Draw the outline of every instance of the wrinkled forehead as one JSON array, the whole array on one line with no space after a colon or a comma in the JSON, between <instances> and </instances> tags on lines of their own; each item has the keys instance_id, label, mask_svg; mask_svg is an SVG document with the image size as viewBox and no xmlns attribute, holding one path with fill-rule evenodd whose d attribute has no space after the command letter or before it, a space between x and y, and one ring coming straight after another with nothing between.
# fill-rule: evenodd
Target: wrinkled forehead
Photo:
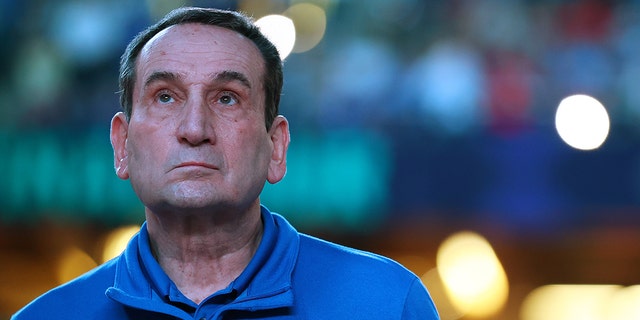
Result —
<instances>
[{"instance_id":1,"label":"wrinkled forehead","mask_svg":"<svg viewBox=\"0 0 640 320\"><path fill-rule=\"evenodd\" d=\"M262 82L265 66L264 60L257 46L250 40L236 31L217 26L195 23L185 23L171 26L161 31L153 37L143 46L136 62L138 81L144 79L146 73L159 71L163 69L181 68L185 71L203 73L217 73L221 71L230 71L244 73L251 83L257 87L262 87Z\"/></svg>"}]
</instances>

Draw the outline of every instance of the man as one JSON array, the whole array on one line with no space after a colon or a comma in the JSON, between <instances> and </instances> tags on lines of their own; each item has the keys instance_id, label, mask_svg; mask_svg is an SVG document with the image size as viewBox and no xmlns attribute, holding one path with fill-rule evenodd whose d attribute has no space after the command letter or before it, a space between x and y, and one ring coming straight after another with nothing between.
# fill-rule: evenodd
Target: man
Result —
<instances>
[{"instance_id":1,"label":"man","mask_svg":"<svg viewBox=\"0 0 640 320\"><path fill-rule=\"evenodd\" d=\"M46 293L14 315L14 319L393 319L437 319L438 315L428 293L418 278L400 265L386 258L333 244L299 233L282 217L261 206L259 196L265 182L276 183L284 177L289 139L288 121L277 113L282 81L282 63L275 48L246 17L234 12L195 8L181 8L170 13L162 20L141 33L128 46L122 59L120 79L122 112L116 114L110 124L116 174L123 179L129 179L145 208L146 221L121 256L68 283Z\"/></svg>"}]
</instances>

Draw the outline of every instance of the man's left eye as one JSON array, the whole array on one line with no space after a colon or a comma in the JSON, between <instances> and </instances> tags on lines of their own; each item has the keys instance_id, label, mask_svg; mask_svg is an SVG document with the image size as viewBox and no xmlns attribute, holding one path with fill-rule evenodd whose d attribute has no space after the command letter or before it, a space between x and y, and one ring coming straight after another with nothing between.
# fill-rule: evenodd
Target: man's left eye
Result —
<instances>
[{"instance_id":1,"label":"man's left eye","mask_svg":"<svg viewBox=\"0 0 640 320\"><path fill-rule=\"evenodd\" d=\"M218 100L221 104L228 105L233 105L237 103L238 102L236 98L231 94L229 93L225 93L220 96Z\"/></svg>"}]
</instances>

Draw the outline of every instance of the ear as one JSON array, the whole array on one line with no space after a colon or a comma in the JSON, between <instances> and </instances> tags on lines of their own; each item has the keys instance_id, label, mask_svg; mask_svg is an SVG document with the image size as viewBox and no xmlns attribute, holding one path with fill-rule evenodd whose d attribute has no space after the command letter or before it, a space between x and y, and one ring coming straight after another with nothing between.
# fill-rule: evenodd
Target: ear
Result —
<instances>
[{"instance_id":1,"label":"ear","mask_svg":"<svg viewBox=\"0 0 640 320\"><path fill-rule=\"evenodd\" d=\"M126 147L128 132L128 122L124 113L118 111L111 120L110 138L114 153L114 166L116 174L119 178L125 180L129 178L128 167L128 156Z\"/></svg>"},{"instance_id":2,"label":"ear","mask_svg":"<svg viewBox=\"0 0 640 320\"><path fill-rule=\"evenodd\" d=\"M274 121L269 131L271 142L273 147L272 151L267 180L272 184L279 182L284 176L286 172L286 160L287 152L290 140L289 126L286 118L282 116L277 116Z\"/></svg>"}]
</instances>

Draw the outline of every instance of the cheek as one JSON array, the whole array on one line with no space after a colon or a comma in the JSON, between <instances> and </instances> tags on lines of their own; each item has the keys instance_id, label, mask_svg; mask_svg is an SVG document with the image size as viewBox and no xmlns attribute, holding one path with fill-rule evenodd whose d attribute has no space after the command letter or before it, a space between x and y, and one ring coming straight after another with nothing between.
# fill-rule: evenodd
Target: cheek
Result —
<instances>
[{"instance_id":1,"label":"cheek","mask_svg":"<svg viewBox=\"0 0 640 320\"><path fill-rule=\"evenodd\" d=\"M235 131L230 131L226 138L225 152L230 159L231 165L241 165L246 167L248 166L252 168L251 170L261 170L270 157L268 136L263 128L243 128L241 129L235 129Z\"/></svg>"},{"instance_id":2,"label":"cheek","mask_svg":"<svg viewBox=\"0 0 640 320\"><path fill-rule=\"evenodd\" d=\"M146 128L143 130L131 130L127 141L127 145L130 173L134 175L139 175L144 172L148 172L155 171L151 168L157 168L157 161L164 158L165 147L161 144L158 137Z\"/></svg>"},{"instance_id":3,"label":"cheek","mask_svg":"<svg viewBox=\"0 0 640 320\"><path fill-rule=\"evenodd\" d=\"M262 152L266 146L268 142L268 136L266 131L264 127L244 127L236 130L236 140L242 141L246 148L251 148L252 152ZM244 150L247 151L247 149Z\"/></svg>"}]
</instances>

